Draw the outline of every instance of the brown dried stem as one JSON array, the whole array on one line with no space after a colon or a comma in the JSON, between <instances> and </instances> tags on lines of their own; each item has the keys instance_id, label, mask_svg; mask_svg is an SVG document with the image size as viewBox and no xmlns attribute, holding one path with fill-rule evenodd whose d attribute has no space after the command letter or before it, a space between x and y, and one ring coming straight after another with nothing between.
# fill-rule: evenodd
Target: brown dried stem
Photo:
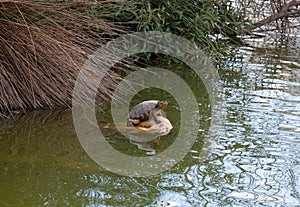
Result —
<instances>
[{"instance_id":1,"label":"brown dried stem","mask_svg":"<svg viewBox=\"0 0 300 207\"><path fill-rule=\"evenodd\" d=\"M31 0L0 0L0 111L8 111L22 109L34 109L47 107L66 106L70 106L71 102L73 86L79 71L89 54L106 42L112 36L124 32L121 28L101 20L92 18L79 9L90 6L90 1L75 1L67 4L59 2L46 3L45 1ZM112 73L104 85L100 86L100 95L104 100L111 95L110 89L112 85L116 84L116 76Z\"/></svg>"}]
</instances>

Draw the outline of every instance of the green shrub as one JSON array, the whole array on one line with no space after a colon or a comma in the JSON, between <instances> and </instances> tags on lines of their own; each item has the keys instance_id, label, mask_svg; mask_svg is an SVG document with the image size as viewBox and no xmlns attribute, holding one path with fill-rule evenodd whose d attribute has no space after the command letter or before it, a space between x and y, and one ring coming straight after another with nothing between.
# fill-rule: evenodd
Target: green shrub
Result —
<instances>
[{"instance_id":1,"label":"green shrub","mask_svg":"<svg viewBox=\"0 0 300 207\"><path fill-rule=\"evenodd\" d=\"M240 32L245 22L242 17L242 14L233 7L230 0L211 1L209 0L193 0L189 1L179 0L181 1L173 0L158 1L154 0L133 0L131 1L126 1L103 4L98 7L102 17L115 23L126 25L131 31L153 31L170 32L174 34L179 35L195 42L200 47L205 49L207 53L219 54L229 43L237 40L237 36ZM97 16L97 9L93 13Z\"/></svg>"}]
</instances>

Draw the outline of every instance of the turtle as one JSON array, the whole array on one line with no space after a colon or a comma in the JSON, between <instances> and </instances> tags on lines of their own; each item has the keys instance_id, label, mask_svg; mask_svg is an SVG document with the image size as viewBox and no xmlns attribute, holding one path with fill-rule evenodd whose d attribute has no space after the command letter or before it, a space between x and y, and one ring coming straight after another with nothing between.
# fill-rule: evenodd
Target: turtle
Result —
<instances>
[{"instance_id":1,"label":"turtle","mask_svg":"<svg viewBox=\"0 0 300 207\"><path fill-rule=\"evenodd\" d=\"M151 127L151 125L147 124L143 124L143 122L146 123L150 123L149 120L153 119L156 124L159 124L160 122L157 118L157 116L162 116L161 111L167 107L168 103L167 101L153 100L147 100L149 101L144 101L140 103L133 107L128 116L127 122L127 126L134 126Z\"/></svg>"}]
</instances>

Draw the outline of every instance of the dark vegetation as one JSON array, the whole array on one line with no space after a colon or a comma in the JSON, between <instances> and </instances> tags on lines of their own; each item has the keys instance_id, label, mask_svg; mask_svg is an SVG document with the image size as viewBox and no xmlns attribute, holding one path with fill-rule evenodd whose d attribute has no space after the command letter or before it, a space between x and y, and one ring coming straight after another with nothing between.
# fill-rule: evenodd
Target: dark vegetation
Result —
<instances>
[{"instance_id":1,"label":"dark vegetation","mask_svg":"<svg viewBox=\"0 0 300 207\"><path fill-rule=\"evenodd\" d=\"M257 9L265 7L253 1L237 1L234 7L230 0L203 0L179 1L173 0L157 1L153 0L111 1L63 1L55 0L51 1L33 0L0 0L0 117L4 117L8 113L12 114L16 111L43 108L52 108L62 106L70 106L73 88L77 75L88 55L107 42L123 34L138 31L154 31L169 32L184 37L194 42L212 57L219 57L225 54L227 46L231 44L240 44L239 36L268 24L281 21L286 24L290 18L299 16L299 11L296 6L300 5L300 0L294 0L287 4L277 2L272 4L273 12L272 16L264 16L256 17L250 8L254 5ZM109 73L105 82L99 89L99 100L108 100L114 87L117 83L120 71L126 72L125 68L134 67L130 63L126 62L116 66L114 72ZM255 19L256 23L251 24L248 18L251 14Z\"/></svg>"},{"instance_id":2,"label":"dark vegetation","mask_svg":"<svg viewBox=\"0 0 300 207\"><path fill-rule=\"evenodd\" d=\"M171 0L160 1L152 0L134 0L124 3L109 3L103 6L112 9L110 10L106 10L102 7L97 7L102 11L107 11L102 14L104 19L108 20L127 27L132 31L153 31L170 32L195 42L201 48L215 55L223 50L227 43L235 40L236 36L240 34L243 27L245 27L246 23L243 18L242 13L233 7L231 2L227 0L195 0L189 1L179 0L181 1Z\"/></svg>"}]
</instances>

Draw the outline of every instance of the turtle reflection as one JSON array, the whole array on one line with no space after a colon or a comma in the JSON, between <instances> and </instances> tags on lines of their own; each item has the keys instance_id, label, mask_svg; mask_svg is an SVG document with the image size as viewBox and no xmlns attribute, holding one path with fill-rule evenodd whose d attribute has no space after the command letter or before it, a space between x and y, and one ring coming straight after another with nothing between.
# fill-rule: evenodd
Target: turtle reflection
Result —
<instances>
[{"instance_id":1,"label":"turtle reflection","mask_svg":"<svg viewBox=\"0 0 300 207\"><path fill-rule=\"evenodd\" d=\"M136 145L141 149L147 151L147 154L156 154L156 152L151 146L151 144L155 142L159 147L161 145L160 141L160 137L169 134L171 130L173 127L169 120L166 118L162 116L158 116L157 115L156 120L151 119L147 121L147 126L151 126L149 128L141 127L140 126L136 127L130 127L126 130L125 134L127 134L130 139L131 143Z\"/></svg>"}]
</instances>

